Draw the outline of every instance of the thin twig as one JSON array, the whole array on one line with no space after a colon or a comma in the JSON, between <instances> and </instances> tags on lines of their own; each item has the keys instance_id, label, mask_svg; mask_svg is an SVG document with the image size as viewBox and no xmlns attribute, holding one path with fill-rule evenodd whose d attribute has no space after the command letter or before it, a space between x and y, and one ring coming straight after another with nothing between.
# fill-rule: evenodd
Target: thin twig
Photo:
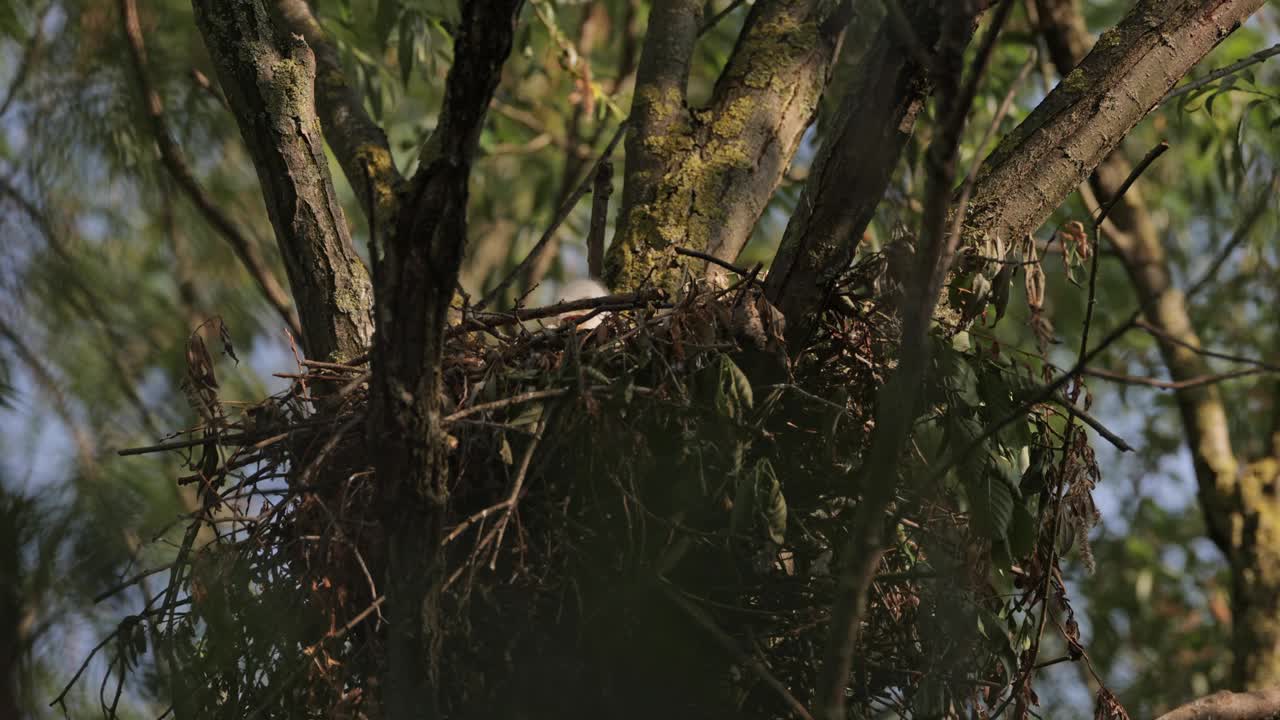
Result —
<instances>
[{"instance_id":1,"label":"thin twig","mask_svg":"<svg viewBox=\"0 0 1280 720\"><path fill-rule=\"evenodd\" d=\"M697 32L699 38L713 29L726 17L740 7L745 4L746 0L732 0L726 7L704 22Z\"/></svg>"},{"instance_id":2,"label":"thin twig","mask_svg":"<svg viewBox=\"0 0 1280 720\"><path fill-rule=\"evenodd\" d=\"M608 310L620 310L637 308L662 299L661 293L655 289L648 289L637 292L603 296L563 302L536 308L519 308L504 312L481 313L451 327L446 331L450 338L466 332L491 330L500 326L515 324L524 321L554 317L567 313L600 308Z\"/></svg>"},{"instance_id":3,"label":"thin twig","mask_svg":"<svg viewBox=\"0 0 1280 720\"><path fill-rule=\"evenodd\" d=\"M1212 72L1205 77L1172 90L1160 101L1161 105L1177 97L1193 91L1241 70L1264 61L1269 58L1280 53L1280 43L1260 51L1237 62Z\"/></svg>"},{"instance_id":4,"label":"thin twig","mask_svg":"<svg viewBox=\"0 0 1280 720\"><path fill-rule=\"evenodd\" d=\"M1096 283L1098 272L1100 236L1099 228L1111 211L1137 179L1156 159L1169 149L1168 143L1162 140L1146 154L1142 160L1131 171L1114 196L1103 206L1094 222L1094 250L1091 261L1087 301L1082 327L1079 357L1083 359L1088 347L1088 342L1096 300Z\"/></svg>"},{"instance_id":5,"label":"thin twig","mask_svg":"<svg viewBox=\"0 0 1280 720\"><path fill-rule=\"evenodd\" d=\"M1162 140L1148 152L1129 174L1115 194L1102 208L1095 221L1096 225L1101 225L1114 207L1123 197L1132 185L1151 164L1169 149L1169 145L1167 141Z\"/></svg>"},{"instance_id":6,"label":"thin twig","mask_svg":"<svg viewBox=\"0 0 1280 720\"><path fill-rule=\"evenodd\" d=\"M126 456L147 454L194 447L206 444L208 440L203 438L185 440L160 443L152 445L117 450L117 455ZM225 447L229 446L233 447L256 441L257 435L245 433L221 435L218 439L218 444ZM333 423L332 418L301 421L279 429L287 433L300 430L305 430Z\"/></svg>"},{"instance_id":7,"label":"thin twig","mask_svg":"<svg viewBox=\"0 0 1280 720\"><path fill-rule=\"evenodd\" d=\"M1177 381L1169 381L1152 378L1128 375L1097 368L1085 368L1082 374L1124 384L1147 386L1167 390L1185 390L1239 378L1274 372L1265 368L1255 368L1210 375L1204 375Z\"/></svg>"},{"instance_id":8,"label":"thin twig","mask_svg":"<svg viewBox=\"0 0 1280 720\"><path fill-rule=\"evenodd\" d=\"M721 267L744 277L751 275L750 271L707 253L682 247L673 247L676 254L703 260Z\"/></svg>"},{"instance_id":9,"label":"thin twig","mask_svg":"<svg viewBox=\"0 0 1280 720\"><path fill-rule=\"evenodd\" d=\"M507 527L519 501L533 456L548 423L547 418L550 410L544 407L542 416L535 427L534 435L530 440L523 456L509 495L505 501L505 509L495 529L496 537L490 563L490 570L495 569L498 556Z\"/></svg>"},{"instance_id":10,"label":"thin twig","mask_svg":"<svg viewBox=\"0 0 1280 720\"><path fill-rule=\"evenodd\" d=\"M101 592L92 599L94 604L100 603L113 595L138 583L148 577L172 569L175 563L168 563L157 567L141 572Z\"/></svg>"},{"instance_id":11,"label":"thin twig","mask_svg":"<svg viewBox=\"0 0 1280 720\"><path fill-rule=\"evenodd\" d=\"M1053 399L1072 416L1082 421L1098 433L1102 437L1122 452L1130 452L1134 449L1122 438L1117 435L1089 413L1077 407L1068 399L1059 394Z\"/></svg>"},{"instance_id":12,"label":"thin twig","mask_svg":"<svg viewBox=\"0 0 1280 720\"><path fill-rule=\"evenodd\" d=\"M475 405L453 413L443 418L443 422L450 423L477 413L494 410L537 400L558 397L567 393L568 388L554 388L548 389L531 391L494 401Z\"/></svg>"}]
</instances>

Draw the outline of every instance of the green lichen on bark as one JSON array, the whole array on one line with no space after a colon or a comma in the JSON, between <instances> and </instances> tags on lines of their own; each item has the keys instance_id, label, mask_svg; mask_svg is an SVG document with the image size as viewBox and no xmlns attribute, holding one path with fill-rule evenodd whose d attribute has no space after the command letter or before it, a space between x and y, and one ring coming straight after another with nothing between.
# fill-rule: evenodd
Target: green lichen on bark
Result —
<instances>
[{"instance_id":1,"label":"green lichen on bark","mask_svg":"<svg viewBox=\"0 0 1280 720\"><path fill-rule=\"evenodd\" d=\"M1280 635L1280 502L1276 499L1280 488L1280 458L1266 458L1250 464L1240 476L1238 491L1239 511L1232 517L1233 531L1241 540L1232 559L1235 585L1233 596L1234 651L1240 656L1236 660L1236 683L1246 689L1260 689L1274 684L1280 676L1280 654L1274 646Z\"/></svg>"},{"instance_id":2,"label":"green lichen on bark","mask_svg":"<svg viewBox=\"0 0 1280 720\"><path fill-rule=\"evenodd\" d=\"M819 40L817 23L813 16L806 18L798 10L809 3L791 2L792 11L780 13L757 24L753 29L752 43L743 51L740 62L730 69L729 78L740 80L748 87L760 89L769 88L780 90L795 81L794 77L784 76L785 70L813 51Z\"/></svg>"}]
</instances>

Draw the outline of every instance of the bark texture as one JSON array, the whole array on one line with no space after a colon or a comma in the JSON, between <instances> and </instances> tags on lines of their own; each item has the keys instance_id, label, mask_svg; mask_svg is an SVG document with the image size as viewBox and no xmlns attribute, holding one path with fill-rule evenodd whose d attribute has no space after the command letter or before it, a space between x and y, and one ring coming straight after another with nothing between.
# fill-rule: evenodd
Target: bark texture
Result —
<instances>
[{"instance_id":1,"label":"bark texture","mask_svg":"<svg viewBox=\"0 0 1280 720\"><path fill-rule=\"evenodd\" d=\"M1270 687L1269 689L1241 693L1219 692L1189 703L1161 716L1156 720L1270 720L1280 715L1280 689Z\"/></svg>"},{"instance_id":2,"label":"bark texture","mask_svg":"<svg viewBox=\"0 0 1280 720\"><path fill-rule=\"evenodd\" d=\"M403 180L395 166L385 133L369 116L365 110L362 99L346 78L337 49L327 37L306 0L274 0L274 7L283 28L304 38L315 54L317 70L315 80L316 106L325 137L367 215L372 218L377 213L375 223L385 225L393 217L397 192Z\"/></svg>"},{"instance_id":3,"label":"bark texture","mask_svg":"<svg viewBox=\"0 0 1280 720\"><path fill-rule=\"evenodd\" d=\"M515 19L523 0L467 0L455 37L455 60L449 72L439 123L421 156L420 169L401 199L397 222L375 251L376 308L377 335L373 358L373 406L369 427L372 446L377 449L376 473L382 489L382 516L388 539L386 576L383 586L388 606L387 665L384 701L387 719L394 720L437 717L435 650L442 563L439 556L449 475L446 436L441 419L441 366L448 308L456 286L466 240L468 180L482 124L513 41Z\"/></svg>"},{"instance_id":4,"label":"bark texture","mask_svg":"<svg viewBox=\"0 0 1280 720\"><path fill-rule=\"evenodd\" d=\"M284 261L303 328L303 344L309 357L344 360L364 352L372 337L372 291L367 271L351 243L344 213L335 194L314 105L316 58L301 36L279 33L263 0L193 0L196 21L218 72L219 79L258 174L266 205Z\"/></svg>"},{"instance_id":5,"label":"bark texture","mask_svg":"<svg viewBox=\"0 0 1280 720\"><path fill-rule=\"evenodd\" d=\"M686 95L690 59L699 31L704 3L699 0L669 0L654 4L638 70L628 140L623 196L615 238L606 259L605 278L614 289L635 289L647 280L671 289L683 275L673 247L686 247L728 261L736 260L789 164L822 96L848 6L812 0L763 0L754 5L706 109L690 109ZM717 266L696 260L696 274L725 272Z\"/></svg>"},{"instance_id":6,"label":"bark texture","mask_svg":"<svg viewBox=\"0 0 1280 720\"><path fill-rule=\"evenodd\" d=\"M1233 451L1222 394L1215 383L1177 390L1176 399L1194 464L1201 503L1209 533L1231 564L1233 583L1234 682L1238 687L1259 688L1280 682L1280 509L1268 489L1276 487L1277 459L1267 457L1242 467ZM1120 255L1140 300L1147 306L1147 321L1159 331L1153 335L1167 369L1175 383L1214 374L1204 355L1182 292L1174 286L1165 250L1138 185L1134 185L1119 200L1111 212L1108 235ZM1077 0L1035 0L1042 32L1059 75L1068 78L1092 44ZM1098 202L1109 203L1133 169L1119 150L1105 158L1088 180Z\"/></svg>"},{"instance_id":7,"label":"bark texture","mask_svg":"<svg viewBox=\"0 0 1280 720\"><path fill-rule=\"evenodd\" d=\"M1194 65L1263 4L1263 0L1140 0L1117 26L1105 33L1087 56L1014 131L1008 134L983 164L965 222L972 235L990 234L1013 243L1038 227Z\"/></svg>"}]
</instances>

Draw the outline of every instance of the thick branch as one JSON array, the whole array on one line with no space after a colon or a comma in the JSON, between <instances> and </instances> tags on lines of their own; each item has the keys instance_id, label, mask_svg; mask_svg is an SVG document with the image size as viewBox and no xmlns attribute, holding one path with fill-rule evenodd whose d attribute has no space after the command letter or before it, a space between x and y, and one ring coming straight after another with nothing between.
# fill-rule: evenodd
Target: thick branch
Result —
<instances>
[{"instance_id":1,"label":"thick branch","mask_svg":"<svg viewBox=\"0 0 1280 720\"><path fill-rule=\"evenodd\" d=\"M337 49L325 33L305 0L274 0L274 8L284 28L303 37L315 53L317 70L315 81L316 104L324 135L368 217L376 216L378 224L386 224L393 216L396 194L403 180L394 163L385 133L367 114L360 97L346 78ZM367 206L371 198L376 207Z\"/></svg>"},{"instance_id":2,"label":"thick branch","mask_svg":"<svg viewBox=\"0 0 1280 720\"><path fill-rule=\"evenodd\" d=\"M263 0L193 0L196 20L217 69L221 83L256 168L302 322L304 347L312 358L345 359L364 351L371 337L372 293L366 269L352 246L343 211L335 194L314 109L315 57L301 36L282 37L276 30Z\"/></svg>"},{"instance_id":3,"label":"thick branch","mask_svg":"<svg viewBox=\"0 0 1280 720\"><path fill-rule=\"evenodd\" d=\"M1035 229L1102 161L1120 141L1194 65L1263 4L1263 0L1140 0L1118 26L1104 34L1094 49L1000 145L984 162L966 221L972 231L997 235L1011 242Z\"/></svg>"},{"instance_id":4,"label":"thick branch","mask_svg":"<svg viewBox=\"0 0 1280 720\"><path fill-rule=\"evenodd\" d=\"M909 0L901 10L909 20L915 38L905 38L888 15L882 19L871 40L871 45L852 71L839 108L814 161L799 202L774 259L766 284L768 297L787 316L788 342L795 350L811 333L815 313L824 305L830 286L851 260L867 226L881 200L930 89L926 68L914 60L907 47L914 39L931 53L939 38L942 25L940 7L955 0Z\"/></svg>"},{"instance_id":5,"label":"thick branch","mask_svg":"<svg viewBox=\"0 0 1280 720\"><path fill-rule=\"evenodd\" d=\"M723 272L718 266L675 258L674 245L708 253L730 263L737 258L792 158L821 98L842 30L846 4L808 0L763 0L754 5L707 108L693 111L684 104L689 56L700 24L702 1L657 3L640 64L632 113L633 131L628 138L623 197L615 239L606 260L605 277L616 288L633 289L648 278L668 288L681 278L680 263L688 263L713 276Z\"/></svg>"},{"instance_id":6,"label":"thick branch","mask_svg":"<svg viewBox=\"0 0 1280 720\"><path fill-rule=\"evenodd\" d=\"M213 229L226 241L275 310L296 335L302 335L302 330L289 297L259 253L257 246L213 200L199 183L168 128L162 100L152 82L147 66L147 55L135 0L119 0L119 7L123 32L127 40L132 68L142 96L143 105L164 166L178 186Z\"/></svg>"},{"instance_id":7,"label":"thick branch","mask_svg":"<svg viewBox=\"0 0 1280 720\"><path fill-rule=\"evenodd\" d=\"M1238 693L1223 691L1193 701L1158 717L1157 720L1267 720L1280 716L1280 688Z\"/></svg>"}]
</instances>

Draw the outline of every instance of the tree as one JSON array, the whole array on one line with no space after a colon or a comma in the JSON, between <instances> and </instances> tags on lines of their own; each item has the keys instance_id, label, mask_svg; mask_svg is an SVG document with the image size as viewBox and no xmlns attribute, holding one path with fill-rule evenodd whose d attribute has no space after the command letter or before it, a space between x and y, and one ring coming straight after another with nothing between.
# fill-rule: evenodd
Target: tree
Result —
<instances>
[{"instance_id":1,"label":"tree","mask_svg":"<svg viewBox=\"0 0 1280 720\"><path fill-rule=\"evenodd\" d=\"M1262 7L1262 0L1137 0L1091 48L1081 9L1068 0L869 3L829 0L603 2L574 6L504 0L446 3L193 0L192 8L121 0L112 7L59 1L52 16L13 16L30 36L11 91L31 118L58 95L22 90L31 66L53 80L87 41L126 50L115 74L77 69L72 95L110 86L126 117L88 105L28 126L50 157L60 140L109 149L97 160L15 162L2 190L47 251L23 267L23 283L71 281L76 311L98 332L106 366L66 364L69 376L110 376L118 394L87 403L105 413L123 402L153 426L136 356L166 357L163 386L196 430L128 453L186 452L189 524L179 529L165 587L116 627L107 673L122 683L139 662L158 671L146 688L179 717L250 713L392 717L787 713L832 719L890 707L922 715L1029 713L1044 645L1091 669L1059 565L1073 545L1088 565L1098 469L1084 426L1125 451L1131 447L1090 414L1082 378L1128 379L1097 364L1135 328L1156 337L1192 452L1208 532L1231 564L1234 687L1260 690L1280 681L1269 489L1277 477L1274 438L1241 473L1218 383L1243 376L1212 371L1187 304L1270 208L1264 194L1201 282L1183 296L1139 190L1168 144L1131 166L1119 143L1173 93L1230 95L1244 65L1175 90L1181 79ZM130 200L101 202L148 228L133 252L159 259L129 282L149 291L128 334L106 315L119 280L98 277L70 250L95 231L57 226L69 168L133 188ZM289 326L300 366L293 387L275 395L240 387L244 412L228 401L230 368L207 350L216 337L230 360L264 326ZM568 221L587 237L589 263L616 294L537 309L523 306ZM1026 38L1041 38L1062 79L1015 124ZM266 321L195 270L189 236L253 288L272 315ZM1241 109L1234 134L1271 122L1277 110L1261 101ZM768 272L738 266L775 224ZM287 294L255 235L270 230L288 281ZM1011 295L1025 300L1026 328L988 330L1011 310ZM624 135L620 203L609 211L613 153ZM550 228L523 254L521 228L549 214ZM4 332L22 363L40 367L21 330ZM1125 717L1112 691L1098 687L1097 717ZM1233 182L1256 181L1271 158L1240 167ZM197 144L212 142L233 160L213 167ZM198 66L185 82L157 54ZM1128 286L1102 265L1104 252L1120 258ZM609 318L587 333L566 312ZM561 316L556 330L536 332L520 323ZM1101 305L1132 291L1128 316ZM52 330L63 303L30 324ZM573 699L550 688L572 681L584 687ZM1049 349L1062 331L1078 350ZM1063 271L1039 259L1057 248Z\"/></svg>"}]
</instances>

